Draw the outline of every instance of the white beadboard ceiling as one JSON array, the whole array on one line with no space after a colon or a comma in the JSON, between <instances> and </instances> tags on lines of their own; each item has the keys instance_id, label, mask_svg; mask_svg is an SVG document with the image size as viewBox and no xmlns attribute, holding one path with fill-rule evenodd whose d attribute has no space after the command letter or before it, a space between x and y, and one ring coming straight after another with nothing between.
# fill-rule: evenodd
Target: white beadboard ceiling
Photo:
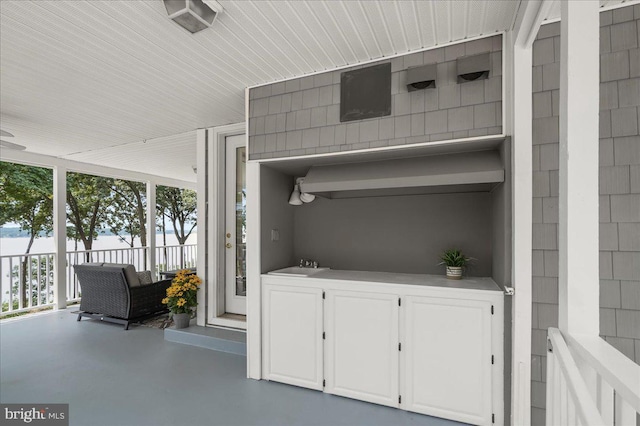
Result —
<instances>
[{"instance_id":1,"label":"white beadboard ceiling","mask_svg":"<svg viewBox=\"0 0 640 426\"><path fill-rule=\"evenodd\" d=\"M193 35L169 21L162 1L2 0L0 6L0 128L15 134L11 141L26 146L28 151L89 163L154 174L189 181L196 181L192 168L196 159L195 129L244 121L244 91L246 87L412 51L477 36L491 34L511 28L520 5L520 0L394 1L353 0L347 1L280 1L218 0L224 9L212 27Z\"/></svg>"}]
</instances>

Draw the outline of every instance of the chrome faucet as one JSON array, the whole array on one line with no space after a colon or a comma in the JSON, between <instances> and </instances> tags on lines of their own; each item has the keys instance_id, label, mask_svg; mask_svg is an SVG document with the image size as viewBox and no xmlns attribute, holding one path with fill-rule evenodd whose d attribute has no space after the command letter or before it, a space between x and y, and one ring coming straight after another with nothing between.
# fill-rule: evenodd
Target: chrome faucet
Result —
<instances>
[{"instance_id":1,"label":"chrome faucet","mask_svg":"<svg viewBox=\"0 0 640 426\"><path fill-rule=\"evenodd\" d=\"M313 260L301 258L299 262L299 266L300 268L307 267L318 268L319 264L317 261L313 261Z\"/></svg>"}]
</instances>

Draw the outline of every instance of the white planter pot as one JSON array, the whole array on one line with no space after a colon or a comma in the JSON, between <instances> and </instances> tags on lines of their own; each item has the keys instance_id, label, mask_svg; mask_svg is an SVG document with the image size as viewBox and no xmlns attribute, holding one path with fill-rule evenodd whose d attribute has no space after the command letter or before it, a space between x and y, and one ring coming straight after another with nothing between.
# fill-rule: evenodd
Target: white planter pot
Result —
<instances>
[{"instance_id":1,"label":"white planter pot","mask_svg":"<svg viewBox=\"0 0 640 426\"><path fill-rule=\"evenodd\" d=\"M447 279L458 280L462 279L462 267L460 267L446 266L446 275Z\"/></svg>"}]
</instances>

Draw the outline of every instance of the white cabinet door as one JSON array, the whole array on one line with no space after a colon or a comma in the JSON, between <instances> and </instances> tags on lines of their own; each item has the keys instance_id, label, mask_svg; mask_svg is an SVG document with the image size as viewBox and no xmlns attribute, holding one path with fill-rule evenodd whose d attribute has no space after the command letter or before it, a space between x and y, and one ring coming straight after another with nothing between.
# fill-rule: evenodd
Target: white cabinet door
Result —
<instances>
[{"instance_id":1,"label":"white cabinet door","mask_svg":"<svg viewBox=\"0 0 640 426\"><path fill-rule=\"evenodd\" d=\"M318 390L323 390L323 310L322 289L264 284L263 289L263 378Z\"/></svg>"},{"instance_id":2,"label":"white cabinet door","mask_svg":"<svg viewBox=\"0 0 640 426\"><path fill-rule=\"evenodd\" d=\"M326 392L375 403L398 407L398 358L398 297L394 295L334 290L327 291L325 304L326 332L325 350L326 358Z\"/></svg>"},{"instance_id":3,"label":"white cabinet door","mask_svg":"<svg viewBox=\"0 0 640 426\"><path fill-rule=\"evenodd\" d=\"M492 416L491 302L482 301L413 297L402 298L401 326L403 338L402 353L403 409L478 425L491 425Z\"/></svg>"}]
</instances>

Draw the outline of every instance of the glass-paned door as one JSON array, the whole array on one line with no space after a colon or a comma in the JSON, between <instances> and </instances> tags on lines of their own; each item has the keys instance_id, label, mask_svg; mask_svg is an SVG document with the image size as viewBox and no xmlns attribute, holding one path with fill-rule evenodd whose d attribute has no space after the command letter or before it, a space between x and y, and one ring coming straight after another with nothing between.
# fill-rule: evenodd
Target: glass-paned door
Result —
<instances>
[{"instance_id":1,"label":"glass-paned door","mask_svg":"<svg viewBox=\"0 0 640 426\"><path fill-rule=\"evenodd\" d=\"M246 315L246 152L244 135L239 135L226 138L226 197L225 262L225 296L226 312L230 313Z\"/></svg>"}]
</instances>

